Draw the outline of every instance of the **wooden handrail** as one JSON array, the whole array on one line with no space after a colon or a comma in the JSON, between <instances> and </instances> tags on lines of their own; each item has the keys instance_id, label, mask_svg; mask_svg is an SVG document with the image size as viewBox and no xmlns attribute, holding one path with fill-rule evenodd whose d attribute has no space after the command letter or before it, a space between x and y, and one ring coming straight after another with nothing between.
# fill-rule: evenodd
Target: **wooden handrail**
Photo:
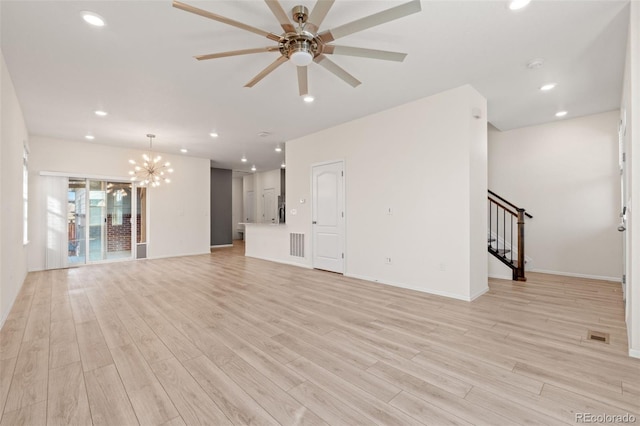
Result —
<instances>
[{"instance_id":1,"label":"wooden handrail","mask_svg":"<svg viewBox=\"0 0 640 426\"><path fill-rule=\"evenodd\" d=\"M497 194L490 190L488 190L488 193L492 196L499 199L513 208L517 210L521 209L520 208ZM533 218L533 216L526 212L526 208L521 210L525 210L525 216L529 218Z\"/></svg>"},{"instance_id":2,"label":"wooden handrail","mask_svg":"<svg viewBox=\"0 0 640 426\"><path fill-rule=\"evenodd\" d=\"M519 208L509 201L489 190L488 202L489 200L489 242L488 249L490 253L512 269L512 276L514 281L526 281L525 272L525 256L524 233L525 217L533 218L523 208ZM492 236L493 210L495 210L496 240L495 249L491 241ZM517 251L517 259L513 260L514 245L513 239L514 235L517 239L516 243ZM507 218L506 213L509 213L509 220L511 224L509 227L509 233L507 234ZM509 249L506 248L507 240L507 236L511 239ZM516 221L515 234L514 231L514 217ZM502 238L502 249L500 249L500 241ZM505 255L510 252L509 258ZM502 233L500 227L500 223L502 226Z\"/></svg>"}]
</instances>

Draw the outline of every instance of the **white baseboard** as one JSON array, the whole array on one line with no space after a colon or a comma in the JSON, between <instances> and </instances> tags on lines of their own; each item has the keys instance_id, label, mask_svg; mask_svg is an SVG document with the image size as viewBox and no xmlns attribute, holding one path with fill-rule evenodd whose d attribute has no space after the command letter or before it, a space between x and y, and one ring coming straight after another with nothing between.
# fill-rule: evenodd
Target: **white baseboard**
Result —
<instances>
[{"instance_id":1,"label":"white baseboard","mask_svg":"<svg viewBox=\"0 0 640 426\"><path fill-rule=\"evenodd\" d=\"M253 258L272 262L277 263L301 267L307 269L313 269L313 267L312 266L300 263L292 262L279 259L277 259L262 257L254 256L245 254L245 257L249 257Z\"/></svg>"},{"instance_id":2,"label":"white baseboard","mask_svg":"<svg viewBox=\"0 0 640 426\"><path fill-rule=\"evenodd\" d=\"M476 299L484 294L490 290L488 286L487 287L472 295L471 294L470 301L472 301Z\"/></svg>"},{"instance_id":3,"label":"white baseboard","mask_svg":"<svg viewBox=\"0 0 640 426\"><path fill-rule=\"evenodd\" d=\"M629 356L635 358L640 358L640 350L636 349L631 349L630 347L629 352Z\"/></svg>"},{"instance_id":4,"label":"white baseboard","mask_svg":"<svg viewBox=\"0 0 640 426\"><path fill-rule=\"evenodd\" d=\"M22 281L7 310L2 314L2 318L0 318L0 330L1 330L5 323L11 311L12 310L16 300L21 291L26 279L28 272L23 276Z\"/></svg>"},{"instance_id":5,"label":"white baseboard","mask_svg":"<svg viewBox=\"0 0 640 426\"><path fill-rule=\"evenodd\" d=\"M210 248L218 248L233 247L233 244L223 244L219 245L211 245Z\"/></svg>"},{"instance_id":6,"label":"white baseboard","mask_svg":"<svg viewBox=\"0 0 640 426\"><path fill-rule=\"evenodd\" d=\"M622 281L621 277L614 277L584 274L566 272L538 269L533 269L529 272L535 272L556 275L573 277L600 280L618 282Z\"/></svg>"},{"instance_id":7,"label":"white baseboard","mask_svg":"<svg viewBox=\"0 0 640 426\"><path fill-rule=\"evenodd\" d=\"M401 283L384 280L374 279L374 278L356 274L344 273L345 276L349 277L382 284L407 289L418 291L424 293L456 299L469 302L473 300L473 298L467 297L462 295L436 290L431 290L405 284L406 283ZM483 294L487 289L482 291ZM477 297L481 294L479 294L474 297Z\"/></svg>"},{"instance_id":8,"label":"white baseboard","mask_svg":"<svg viewBox=\"0 0 640 426\"><path fill-rule=\"evenodd\" d=\"M513 280L513 276L511 275L503 275L490 273L488 276L490 278L498 279L509 280L509 281Z\"/></svg>"},{"instance_id":9,"label":"white baseboard","mask_svg":"<svg viewBox=\"0 0 640 426\"><path fill-rule=\"evenodd\" d=\"M149 257L141 259L130 259L133 260L139 261L142 260L148 260L163 259L167 258L184 257L192 256L205 255L211 255L210 251L207 251L203 252L190 253L180 254L173 254L169 255L157 256Z\"/></svg>"}]
</instances>

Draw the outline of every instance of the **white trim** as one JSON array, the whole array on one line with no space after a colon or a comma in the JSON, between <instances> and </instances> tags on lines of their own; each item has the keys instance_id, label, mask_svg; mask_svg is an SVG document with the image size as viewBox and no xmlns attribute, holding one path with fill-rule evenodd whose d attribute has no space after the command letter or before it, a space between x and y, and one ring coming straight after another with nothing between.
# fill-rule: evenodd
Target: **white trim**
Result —
<instances>
[{"instance_id":1,"label":"white trim","mask_svg":"<svg viewBox=\"0 0 640 426\"><path fill-rule=\"evenodd\" d=\"M179 257L197 256L200 255L211 255L210 251L206 251L204 252L191 253L177 254L165 255L163 256L149 257L141 259L134 259L138 261L150 260L161 259Z\"/></svg>"},{"instance_id":2,"label":"white trim","mask_svg":"<svg viewBox=\"0 0 640 426\"><path fill-rule=\"evenodd\" d=\"M41 176L47 176L62 177L82 179L100 180L109 181L126 182L133 183L129 177L119 177L99 175L81 174L66 172L40 171L39 174Z\"/></svg>"},{"instance_id":3,"label":"white trim","mask_svg":"<svg viewBox=\"0 0 640 426\"><path fill-rule=\"evenodd\" d=\"M489 291L490 289L488 286L487 287L477 292L470 297L470 301L472 301L478 298Z\"/></svg>"},{"instance_id":4,"label":"white trim","mask_svg":"<svg viewBox=\"0 0 640 426\"><path fill-rule=\"evenodd\" d=\"M281 260L279 259L268 258L264 257L260 257L248 255L245 254L245 257L248 257L272 262L277 263L283 264L300 267L307 269L314 269L312 266L300 263Z\"/></svg>"},{"instance_id":5,"label":"white trim","mask_svg":"<svg viewBox=\"0 0 640 426\"><path fill-rule=\"evenodd\" d=\"M620 283L622 281L621 277L614 277L584 274L566 272L538 269L533 269L529 271L532 272L542 273L556 275L574 277L591 279L609 281L616 282Z\"/></svg>"},{"instance_id":6,"label":"white trim","mask_svg":"<svg viewBox=\"0 0 640 426\"><path fill-rule=\"evenodd\" d=\"M635 358L640 358L640 350L636 349L631 349L630 347L629 352L629 356Z\"/></svg>"},{"instance_id":7,"label":"white trim","mask_svg":"<svg viewBox=\"0 0 640 426\"><path fill-rule=\"evenodd\" d=\"M210 248L218 248L233 247L233 244L223 244L219 245L211 245Z\"/></svg>"},{"instance_id":8,"label":"white trim","mask_svg":"<svg viewBox=\"0 0 640 426\"><path fill-rule=\"evenodd\" d=\"M511 281L513 280L513 276L511 275L503 275L491 273L488 276L489 278L507 280Z\"/></svg>"},{"instance_id":9,"label":"white trim","mask_svg":"<svg viewBox=\"0 0 640 426\"><path fill-rule=\"evenodd\" d=\"M446 297L464 301L469 302L473 300L473 298L464 296L457 294L446 292L434 290L425 290L424 288L420 288L402 283L395 282L384 280L380 280L369 277L356 274L345 273L344 276L363 280L382 284L406 289L418 291L423 293ZM481 296L480 295L489 289L484 289L479 293L475 297Z\"/></svg>"}]
</instances>

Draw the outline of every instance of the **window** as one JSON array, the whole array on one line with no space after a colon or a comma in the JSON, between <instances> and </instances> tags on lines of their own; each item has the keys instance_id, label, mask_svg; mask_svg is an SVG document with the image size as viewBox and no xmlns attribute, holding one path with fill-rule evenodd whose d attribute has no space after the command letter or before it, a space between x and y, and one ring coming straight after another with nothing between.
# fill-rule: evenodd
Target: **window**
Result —
<instances>
[{"instance_id":1,"label":"window","mask_svg":"<svg viewBox=\"0 0 640 426\"><path fill-rule=\"evenodd\" d=\"M29 241L28 238L28 148L25 142L23 145L23 244L27 245Z\"/></svg>"}]
</instances>

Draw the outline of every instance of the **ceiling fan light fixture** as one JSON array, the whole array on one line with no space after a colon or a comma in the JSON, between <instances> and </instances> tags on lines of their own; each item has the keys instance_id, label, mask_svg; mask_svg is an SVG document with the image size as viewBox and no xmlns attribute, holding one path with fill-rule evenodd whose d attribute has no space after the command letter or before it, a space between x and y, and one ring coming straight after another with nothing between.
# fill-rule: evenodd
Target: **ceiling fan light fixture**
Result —
<instances>
[{"instance_id":1,"label":"ceiling fan light fixture","mask_svg":"<svg viewBox=\"0 0 640 426\"><path fill-rule=\"evenodd\" d=\"M308 66L313 60L313 55L307 51L303 50L296 50L290 54L290 58L293 63L297 66Z\"/></svg>"},{"instance_id":2,"label":"ceiling fan light fixture","mask_svg":"<svg viewBox=\"0 0 640 426\"><path fill-rule=\"evenodd\" d=\"M296 66L300 67L307 66L312 63L314 56L312 49L311 43L307 40L303 39L299 39L291 42L288 46L288 52L289 58Z\"/></svg>"}]
</instances>

